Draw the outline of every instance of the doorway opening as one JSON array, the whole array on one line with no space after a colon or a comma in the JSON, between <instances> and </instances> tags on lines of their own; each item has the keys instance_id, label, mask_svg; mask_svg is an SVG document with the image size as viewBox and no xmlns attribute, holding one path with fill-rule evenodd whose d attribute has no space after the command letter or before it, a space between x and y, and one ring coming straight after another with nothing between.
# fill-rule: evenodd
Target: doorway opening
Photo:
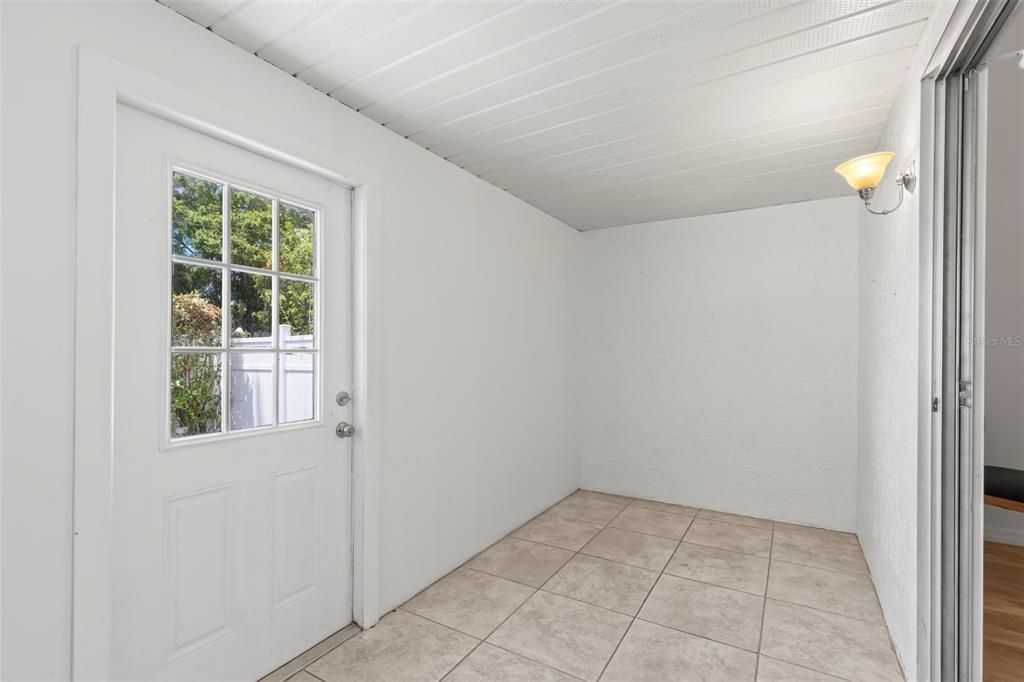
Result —
<instances>
[{"instance_id":1,"label":"doorway opening","mask_svg":"<svg viewBox=\"0 0 1024 682\"><path fill-rule=\"evenodd\" d=\"M1024 579L1024 551L995 537L993 521L1008 512L1024 520L1024 513L998 508L1024 501L1024 452L1013 430L1024 425L1024 258L1020 182L1024 150L1019 123L1024 110L1024 73L1019 67L1024 38L1017 1L978 3L946 46L933 85L933 111L925 111L934 120L934 258L933 333L941 340L932 360L932 408L936 429L932 450L935 466L931 571L937 595L931 606L930 656L922 656L923 670L946 680L1012 679L1023 655L1024 618L1003 616L1009 612L1024 613L1019 587L1006 595L1005 582Z\"/></svg>"}]
</instances>

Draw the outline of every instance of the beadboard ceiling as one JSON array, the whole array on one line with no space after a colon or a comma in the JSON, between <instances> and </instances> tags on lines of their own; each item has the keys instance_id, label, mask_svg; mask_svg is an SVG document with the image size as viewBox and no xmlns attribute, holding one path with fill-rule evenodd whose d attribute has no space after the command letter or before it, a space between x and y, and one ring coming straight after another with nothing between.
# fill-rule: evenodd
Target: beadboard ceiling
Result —
<instances>
[{"instance_id":1,"label":"beadboard ceiling","mask_svg":"<svg viewBox=\"0 0 1024 682\"><path fill-rule=\"evenodd\" d=\"M160 0L201 25L453 163L581 230L712 213L849 194L847 186L831 169L840 161L873 150L935 0L742 0L738 1L444 0Z\"/></svg>"}]
</instances>

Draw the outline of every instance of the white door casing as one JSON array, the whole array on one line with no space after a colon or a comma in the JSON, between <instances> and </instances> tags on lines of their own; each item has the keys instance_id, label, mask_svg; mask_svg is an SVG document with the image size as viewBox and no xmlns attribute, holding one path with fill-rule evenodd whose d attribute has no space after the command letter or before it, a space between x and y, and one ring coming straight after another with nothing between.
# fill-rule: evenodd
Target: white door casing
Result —
<instances>
[{"instance_id":1,"label":"white door casing","mask_svg":"<svg viewBox=\"0 0 1024 682\"><path fill-rule=\"evenodd\" d=\"M72 529L73 560L70 605L72 630L70 680L107 680L111 678L112 546L113 372L116 128L121 103L180 125L353 188L353 422L359 425L352 442L353 617L361 627L373 627L380 615L378 580L379 553L380 343L381 176L374 169L332 151L281 122L239 111L233 102L213 91L202 94L81 45L77 50L77 130L74 385L74 487Z\"/></svg>"},{"instance_id":2,"label":"white door casing","mask_svg":"<svg viewBox=\"0 0 1024 682\"><path fill-rule=\"evenodd\" d=\"M335 437L334 423L351 419L351 406L341 407L332 398L337 390L351 390L351 189L122 105L118 107L114 336L110 671L112 679L255 679L352 621L350 470L351 440ZM317 246L320 265L318 362L319 381L313 383L318 410L312 421L263 429L171 440L167 408L169 348L170 244L169 217L171 174L174 167L194 170L318 209L321 217ZM223 410L229 410L229 396L223 396Z\"/></svg>"}]
</instances>

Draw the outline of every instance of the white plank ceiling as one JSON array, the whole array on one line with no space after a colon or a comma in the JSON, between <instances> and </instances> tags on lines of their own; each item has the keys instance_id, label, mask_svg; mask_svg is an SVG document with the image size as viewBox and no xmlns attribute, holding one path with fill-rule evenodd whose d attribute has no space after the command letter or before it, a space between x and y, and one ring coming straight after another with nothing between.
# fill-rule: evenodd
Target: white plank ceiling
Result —
<instances>
[{"instance_id":1,"label":"white plank ceiling","mask_svg":"<svg viewBox=\"0 0 1024 682\"><path fill-rule=\"evenodd\" d=\"M583 230L845 195L850 191L832 169L840 161L876 149L882 128L935 0L742 0L738 1L552 0L160 0L187 17L453 163L575 227Z\"/></svg>"}]
</instances>

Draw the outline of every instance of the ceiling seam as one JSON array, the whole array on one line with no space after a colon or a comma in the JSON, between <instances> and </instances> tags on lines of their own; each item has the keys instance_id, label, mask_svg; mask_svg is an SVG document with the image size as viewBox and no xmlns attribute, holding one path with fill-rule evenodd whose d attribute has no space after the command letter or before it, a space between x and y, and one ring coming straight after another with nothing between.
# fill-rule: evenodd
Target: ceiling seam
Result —
<instances>
[{"instance_id":1,"label":"ceiling seam","mask_svg":"<svg viewBox=\"0 0 1024 682\"><path fill-rule=\"evenodd\" d=\"M339 90L370 76L381 72L392 65L406 60L411 56L419 55L425 50L437 45L453 40L479 27L517 10L528 3L518 2L512 4L507 8L493 15L479 20L426 46L395 60L374 69L354 79L335 86L324 92L336 99L333 94ZM300 72L310 69L358 48L411 20L436 8L436 5L428 3L419 11L392 25L359 43L333 53L326 57L303 67ZM358 112L358 108L350 107Z\"/></svg>"},{"instance_id":2,"label":"ceiling seam","mask_svg":"<svg viewBox=\"0 0 1024 682\"><path fill-rule=\"evenodd\" d=\"M400 117L383 122L387 124L407 116L416 114L442 104L527 73L551 65L622 38L651 28L660 24L676 20L682 15L690 14L713 3L702 3L687 11L648 23L624 33L579 48L539 64L514 72L494 81L490 81L482 85L471 88L450 97L412 111L403 113ZM396 98L414 89L422 87L422 84L417 84L376 101L375 104ZM444 77L462 70L464 66L441 74L439 77ZM627 3L620 3L609 7L608 11ZM588 15L580 19L590 18L594 15ZM559 30L572 24L564 24ZM409 134L417 134L419 131Z\"/></svg>"},{"instance_id":3,"label":"ceiling seam","mask_svg":"<svg viewBox=\"0 0 1024 682\"><path fill-rule=\"evenodd\" d=\"M343 2L335 4L329 2L319 9L313 12L295 25L278 34L258 47L251 50L255 55L259 56L259 53L285 37L300 31L308 27L328 14L339 9L351 0L344 0Z\"/></svg>"},{"instance_id":4,"label":"ceiling seam","mask_svg":"<svg viewBox=\"0 0 1024 682\"><path fill-rule=\"evenodd\" d=\"M646 129L642 132L608 140L529 161L501 167L487 171L487 173L496 173L522 166L541 163L562 157L616 144L624 144L638 137L670 130L674 128L682 128L692 124L686 122L677 122L663 127ZM744 124L753 125L779 118L796 116L809 111L815 111L823 108L819 106L763 117ZM891 88L858 94L854 97L845 98L836 102L841 103L873 97L891 94ZM569 142L573 139L611 130L625 124L618 124L564 139L562 143ZM647 147L657 147L683 139L685 137L677 137L670 140L652 143L634 148L638 150ZM534 151L557 143L547 143L520 152ZM614 152L595 158L597 160L623 152ZM588 160L580 160L567 165L582 163ZM467 166L467 171L476 172ZM893 69L894 74L900 69ZM730 126L727 130L738 126ZM499 158L512 158L508 156Z\"/></svg>"},{"instance_id":5,"label":"ceiling seam","mask_svg":"<svg viewBox=\"0 0 1024 682\"><path fill-rule=\"evenodd\" d=\"M812 4L817 0L802 0L761 13L740 19L703 33L698 34L676 44L609 66L582 74L560 82L467 114L445 122L445 126L542 93L554 91L565 86L621 67L633 63L655 57L661 52L674 49L692 42L746 23L759 21L774 14L786 11L796 7ZM682 71L696 65L729 57L741 52L782 40L871 12L907 1L908 0L888 0L863 9L839 16L829 20L811 24L801 29L778 35L703 59L675 65L671 71ZM620 86L588 95L585 99L615 92L630 86ZM412 137L437 127L433 126L410 133L406 136ZM528 115L537 115L559 107L552 107ZM459 139L453 136L431 146ZM497 125L502 125L520 120L526 116L509 120ZM663 77L664 73L642 79Z\"/></svg>"},{"instance_id":6,"label":"ceiling seam","mask_svg":"<svg viewBox=\"0 0 1024 682\"><path fill-rule=\"evenodd\" d=\"M503 144L507 144L523 138L554 130L559 128L607 114L611 112L618 111L663 97L663 94L655 97L632 102L608 109L604 109L596 113L578 117L569 121L556 124L493 142L491 142L450 155L444 158L449 158ZM878 54L871 57L856 59L827 69L815 71L795 76L785 78L750 89L751 90L758 90L773 87L777 87L782 84L837 70L841 68L847 68L858 63L878 58ZM738 93L731 93L712 98L708 101L713 101L725 99L735 96ZM893 52L911 48L907 47L898 49ZM433 150L438 144L427 148ZM690 91L694 86L685 88ZM648 118L659 115L660 114L656 114ZM707 83L697 84L704 85Z\"/></svg>"},{"instance_id":7,"label":"ceiling seam","mask_svg":"<svg viewBox=\"0 0 1024 682\"><path fill-rule=\"evenodd\" d=\"M613 65L590 71L572 78L561 81L557 84L536 90L524 95L507 100L495 105L466 114L446 123L455 122L514 102L576 82L632 63L654 57L661 52L677 48L680 46L723 30L731 29L738 25L751 21L756 21L772 14L786 10L799 5L811 3L816 0L796 0L794 2L728 23L705 32L696 34L687 39L669 46L643 54ZM550 61L532 68L530 70L555 63L580 52L584 52L620 38L620 36L615 37ZM402 117L420 112L444 103L446 99L442 101L403 115ZM427 128L410 133L406 136L414 136L431 129ZM489 83L470 90L468 94L492 85ZM679 17L673 17L653 24L665 23ZM700 4L694 11L704 7L715 3ZM903 0L889 0L893 2L898 2ZM390 122L398 119L392 119Z\"/></svg>"},{"instance_id":8,"label":"ceiling seam","mask_svg":"<svg viewBox=\"0 0 1024 682\"><path fill-rule=\"evenodd\" d=\"M911 26L925 23L926 19L909 22L853 38L803 52L769 62L732 72L728 74L689 84L682 88L676 89L610 109L602 110L602 113L664 98L676 93L717 82L781 64L801 58L847 46L897 30ZM630 84L594 93L578 100L564 104L547 108L489 126L476 131L455 136L432 144L428 148L432 148L491 131L563 108L577 105L581 102L611 94L635 86L636 82ZM539 129L538 132L593 117L589 115L563 122L556 125ZM640 79L638 82L664 78L664 73ZM531 97L546 90L542 90L528 95ZM672 69L674 71L683 71L686 67ZM848 63L855 63L865 59L857 59ZM454 119L451 123L458 122L466 117L462 119ZM704 62L694 62L690 67ZM821 71L813 71L809 73L816 73ZM517 139L513 137L507 139ZM725 57L730 55L721 55Z\"/></svg>"},{"instance_id":9,"label":"ceiling seam","mask_svg":"<svg viewBox=\"0 0 1024 682\"><path fill-rule=\"evenodd\" d=\"M755 163L759 160L766 160L780 155L800 152L802 150L815 150L825 147L863 146L860 142L868 138L874 139L874 135L866 133L858 136L800 146L784 150L758 154L742 159L700 165L622 182L615 182L590 188L574 190L570 188L563 188L556 193L526 195L532 200L539 200L551 196L566 196L572 204L574 195L581 195L591 192L600 192L633 184L668 178L689 173L693 173L745 163L750 161ZM522 194L515 194L523 199L527 198Z\"/></svg>"},{"instance_id":10,"label":"ceiling seam","mask_svg":"<svg viewBox=\"0 0 1024 682\"><path fill-rule=\"evenodd\" d=\"M386 101L415 88L419 88L441 79L449 74L454 73L493 57L509 50L514 49L552 33L562 30L566 26L570 26L598 14L609 11L615 7L630 1L631 0L620 0L614 4L599 8L535 35L504 47L497 51L473 60L456 68L431 77L383 98L365 103L357 109L359 111ZM448 41L440 41L424 49L425 50ZM331 91L332 96L344 86L340 86ZM516 8L529 4L524 3L517 5ZM399 63L406 58L388 65ZM385 125L386 121L378 121Z\"/></svg>"},{"instance_id":11,"label":"ceiling seam","mask_svg":"<svg viewBox=\"0 0 1024 682\"><path fill-rule=\"evenodd\" d=\"M561 176L563 178L575 178L590 173L595 173L618 167L635 163L640 163L665 156L683 154L698 149L715 147L732 141L758 137L763 134L788 130L812 123L820 123L847 115L823 118L804 123L771 130L764 133L753 134L739 138L727 138L722 142L710 143L701 147L689 147L653 157L644 157L606 166L592 167L584 171ZM840 131L855 127L867 126L885 122L885 116L868 122L836 129ZM741 153L766 144L778 144L786 141L783 140L779 142L757 144L741 147L732 153ZM543 180L521 185L498 185L512 191ZM886 107L876 107L864 111L882 110Z\"/></svg>"}]
</instances>

